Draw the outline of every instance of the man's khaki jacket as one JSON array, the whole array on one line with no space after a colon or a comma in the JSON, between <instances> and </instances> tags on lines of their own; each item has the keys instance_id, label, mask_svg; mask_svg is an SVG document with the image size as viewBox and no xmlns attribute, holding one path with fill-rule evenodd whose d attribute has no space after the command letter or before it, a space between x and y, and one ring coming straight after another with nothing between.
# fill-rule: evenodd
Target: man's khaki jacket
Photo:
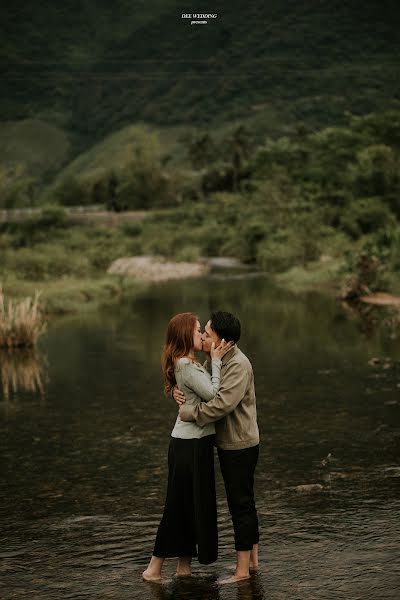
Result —
<instances>
[{"instance_id":1,"label":"man's khaki jacket","mask_svg":"<svg viewBox=\"0 0 400 600\"><path fill-rule=\"evenodd\" d=\"M212 400L189 406L185 404L180 407L180 416L183 421L195 421L200 427L215 421L216 433L216 443L219 448L227 450L236 450L254 446L259 443L259 432L257 422L256 402L253 370L249 360L238 347L234 346L222 359L220 389Z\"/></svg>"}]
</instances>

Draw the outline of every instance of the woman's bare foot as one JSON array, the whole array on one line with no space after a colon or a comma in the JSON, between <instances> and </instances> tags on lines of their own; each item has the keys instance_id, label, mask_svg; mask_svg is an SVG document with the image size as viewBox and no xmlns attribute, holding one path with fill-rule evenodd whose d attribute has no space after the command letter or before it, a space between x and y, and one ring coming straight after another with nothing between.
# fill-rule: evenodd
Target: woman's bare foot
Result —
<instances>
[{"instance_id":1,"label":"woman's bare foot","mask_svg":"<svg viewBox=\"0 0 400 600\"><path fill-rule=\"evenodd\" d=\"M160 582L161 580L161 575L155 574L154 574L148 569L146 569L142 574L142 578L146 581L156 582Z\"/></svg>"},{"instance_id":2,"label":"woman's bare foot","mask_svg":"<svg viewBox=\"0 0 400 600\"><path fill-rule=\"evenodd\" d=\"M158 582L161 581L161 570L164 562L163 558L152 556L149 564L146 570L142 574L143 579L146 581Z\"/></svg>"}]
</instances>

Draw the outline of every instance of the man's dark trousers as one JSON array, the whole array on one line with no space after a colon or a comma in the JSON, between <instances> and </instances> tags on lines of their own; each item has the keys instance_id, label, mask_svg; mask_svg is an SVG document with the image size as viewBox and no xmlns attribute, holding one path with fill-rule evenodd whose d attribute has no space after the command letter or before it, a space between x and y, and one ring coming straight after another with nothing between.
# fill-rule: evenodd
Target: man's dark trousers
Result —
<instances>
[{"instance_id":1,"label":"man's dark trousers","mask_svg":"<svg viewBox=\"0 0 400 600\"><path fill-rule=\"evenodd\" d=\"M218 447L218 452L221 470L224 481L229 510L231 515L234 529L235 539L235 549L238 551L247 551L252 549L253 545L258 543L259 539L258 521L254 498L254 474L257 463L259 451L259 444L253 447L236 450L225 450Z\"/></svg>"}]
</instances>

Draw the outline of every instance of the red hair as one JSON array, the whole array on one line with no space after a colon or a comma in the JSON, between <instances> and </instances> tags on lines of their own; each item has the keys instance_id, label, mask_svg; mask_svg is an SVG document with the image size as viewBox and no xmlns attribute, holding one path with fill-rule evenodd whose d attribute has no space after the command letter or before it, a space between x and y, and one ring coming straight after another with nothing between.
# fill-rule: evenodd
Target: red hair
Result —
<instances>
[{"instance_id":1,"label":"red hair","mask_svg":"<svg viewBox=\"0 0 400 600\"><path fill-rule=\"evenodd\" d=\"M198 317L194 314L189 312L187 313L181 313L176 315L169 321L166 334L166 339L161 361L165 384L164 389L166 394L170 394L175 384L176 386L175 371L176 361L180 358L188 355L193 348L193 343L194 331Z\"/></svg>"}]
</instances>

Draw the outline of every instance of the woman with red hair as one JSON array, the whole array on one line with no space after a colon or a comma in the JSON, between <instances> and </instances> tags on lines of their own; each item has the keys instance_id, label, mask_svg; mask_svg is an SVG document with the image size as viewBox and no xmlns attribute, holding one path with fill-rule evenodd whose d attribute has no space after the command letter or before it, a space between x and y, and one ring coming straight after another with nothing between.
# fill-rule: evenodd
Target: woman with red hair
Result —
<instances>
[{"instance_id":1,"label":"woman with red hair","mask_svg":"<svg viewBox=\"0 0 400 600\"><path fill-rule=\"evenodd\" d=\"M162 568L165 558L178 557L177 576L191 575L191 559L197 556L200 563L208 565L217 559L218 544L216 500L214 470L214 440L215 428L213 423L202 427L193 422L182 422L179 415L171 434L168 456L168 485L163 515L158 529L152 558L147 568L143 573L143 579L150 581L160 581ZM219 388L220 379L221 359L232 346L231 342L227 343L223 340L217 348L213 345L211 352L211 376L205 368L196 361L195 352L202 350L203 339L198 318L192 313L180 313L171 319L168 325L162 360L166 394L170 395L176 384L184 392L187 404L195 404L213 399Z\"/></svg>"}]
</instances>

